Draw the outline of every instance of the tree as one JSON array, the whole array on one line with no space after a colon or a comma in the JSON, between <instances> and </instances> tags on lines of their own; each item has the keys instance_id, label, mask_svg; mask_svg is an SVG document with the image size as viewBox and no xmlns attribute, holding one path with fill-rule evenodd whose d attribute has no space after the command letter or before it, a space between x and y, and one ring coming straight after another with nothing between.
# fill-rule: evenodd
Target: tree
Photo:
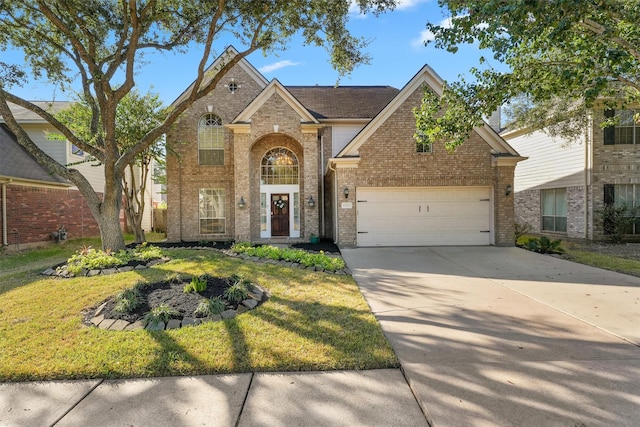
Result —
<instances>
[{"instance_id":1,"label":"tree","mask_svg":"<svg viewBox=\"0 0 640 427\"><path fill-rule=\"evenodd\" d=\"M149 93L142 95L134 88L121 101L116 108L116 139L119 146L124 149L133 146L149 132L161 124L163 119L166 114L158 95ZM164 139L160 138L135 157L127 166L122 178L122 183L124 195L124 211L127 223L135 237L136 243L141 243L145 241L144 231L142 227L146 201L144 195L146 191L152 161L163 162L164 152L161 144ZM88 102L81 99L69 108L54 114L56 118L82 140L89 141L97 139L97 135L92 134L91 125L91 110ZM88 156L84 161L89 162L96 160ZM98 132L102 127L98 126Z\"/></svg>"},{"instance_id":2,"label":"tree","mask_svg":"<svg viewBox=\"0 0 640 427\"><path fill-rule=\"evenodd\" d=\"M491 68L471 70L475 81L462 81L446 84L441 97L426 93L422 108L415 110L419 135L434 140L443 140L451 150L465 141L473 127L481 125L483 116L488 116L502 105L516 99L515 107L510 112L516 125L534 130L546 126L563 135L573 135L582 128L588 110L595 106L620 107L638 102L640 98L640 10L636 0L536 1L531 0L439 0L440 5L451 11L448 25L427 24L427 28L435 35L435 46L455 53L460 44L477 42L480 49L492 50L494 59L508 65L509 71L504 72ZM601 125L612 125L611 119Z\"/></svg>"},{"instance_id":3,"label":"tree","mask_svg":"<svg viewBox=\"0 0 640 427\"><path fill-rule=\"evenodd\" d=\"M228 71L239 61L256 50L268 52L283 48L293 35L300 32L307 43L324 46L329 50L332 65L342 75L369 59L361 51L366 43L350 34L346 27L350 0L209 0L205 1L155 0L64 0L0 0L0 50L10 47L22 49L31 74L37 78L42 77L63 87L79 79L82 89L82 96L91 111L89 121L92 139L82 138L48 112L12 93L11 87L24 82L27 74L19 65L0 62L0 114L21 145L49 170L71 181L83 195L100 228L103 249L119 250L125 246L119 223L119 215L123 176L128 165L159 138L191 104L211 92ZM133 145L123 146L118 142L116 125L118 106L134 87L137 68L144 66L144 53L152 51L193 51L195 46L201 47L202 54L195 73L195 83L186 97L166 113L161 123L144 135ZM57 162L37 147L16 121L8 105L9 101L36 113L54 127L72 143L95 158L103 165L107 185L101 197L91 187L88 181L77 170ZM213 44L221 34L232 34L242 48L236 56L227 59L213 75L205 75L206 66L214 53ZM362 11L378 13L394 6L395 0L356 0Z\"/></svg>"}]
</instances>

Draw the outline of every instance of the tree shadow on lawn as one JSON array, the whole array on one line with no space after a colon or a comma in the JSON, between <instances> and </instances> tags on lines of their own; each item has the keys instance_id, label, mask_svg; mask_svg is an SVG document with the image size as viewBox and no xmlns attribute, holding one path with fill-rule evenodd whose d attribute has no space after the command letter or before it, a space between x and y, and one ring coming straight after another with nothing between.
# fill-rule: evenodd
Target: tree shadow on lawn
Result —
<instances>
[{"instance_id":1,"label":"tree shadow on lawn","mask_svg":"<svg viewBox=\"0 0 640 427\"><path fill-rule=\"evenodd\" d=\"M390 368L399 366L392 349L384 337L375 319L369 311L327 305L319 302L307 302L293 301L273 296L266 303L254 310L239 315L235 318L220 321L210 325L214 328L221 324L225 334L210 333L226 341L221 344L229 350L222 352L228 360L217 366L210 360L196 356L184 343L186 337L179 337L168 331L153 331L147 333L160 346L155 352L155 359L149 362L149 371L157 375L213 374L276 371L293 371ZM182 332L190 335L189 339L199 340L198 344L213 348L218 344L214 341L207 342L207 324L183 328Z\"/></svg>"}]
</instances>

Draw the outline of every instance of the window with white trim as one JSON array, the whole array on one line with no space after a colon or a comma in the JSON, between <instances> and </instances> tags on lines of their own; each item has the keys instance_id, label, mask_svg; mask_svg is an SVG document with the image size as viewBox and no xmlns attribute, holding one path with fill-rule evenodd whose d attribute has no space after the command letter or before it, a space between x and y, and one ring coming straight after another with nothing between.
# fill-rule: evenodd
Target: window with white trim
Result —
<instances>
[{"instance_id":1,"label":"window with white trim","mask_svg":"<svg viewBox=\"0 0 640 427\"><path fill-rule=\"evenodd\" d=\"M557 232L567 232L567 194L565 188L555 189L541 190L542 224L542 230Z\"/></svg>"},{"instance_id":2,"label":"window with white trim","mask_svg":"<svg viewBox=\"0 0 640 427\"><path fill-rule=\"evenodd\" d=\"M199 189L199 233L204 235L207 234L225 234L226 228L225 208L226 198L224 189L212 189Z\"/></svg>"},{"instance_id":3,"label":"window with white trim","mask_svg":"<svg viewBox=\"0 0 640 427\"><path fill-rule=\"evenodd\" d=\"M221 118L214 114L209 113L202 116L198 123L198 156L200 165L224 165L224 130Z\"/></svg>"}]
</instances>

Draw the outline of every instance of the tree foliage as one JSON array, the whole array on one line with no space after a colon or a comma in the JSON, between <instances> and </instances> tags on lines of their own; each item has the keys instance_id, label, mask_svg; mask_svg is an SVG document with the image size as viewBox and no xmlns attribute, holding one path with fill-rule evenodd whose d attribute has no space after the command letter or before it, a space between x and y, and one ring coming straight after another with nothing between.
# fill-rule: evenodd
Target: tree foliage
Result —
<instances>
[{"instance_id":1,"label":"tree foliage","mask_svg":"<svg viewBox=\"0 0 640 427\"><path fill-rule=\"evenodd\" d=\"M435 108L429 104L434 104L444 113L426 125L422 131L434 140L445 140L451 148L462 144L473 127L482 124L482 118L515 98L519 101L510 113L517 126L533 129L556 124L556 133L570 134L580 127L586 111L601 102L607 106L621 107L638 101L640 92L640 11L636 0L533 1L529 0L439 0L440 5L448 10L451 18L446 25L428 23L427 28L435 35L434 46L455 53L461 44L477 43L478 48L491 50L494 59L508 66L509 71L503 72L490 67L472 69L473 81L463 80L445 85L441 98L425 97L423 111Z\"/></svg>"},{"instance_id":2,"label":"tree foliage","mask_svg":"<svg viewBox=\"0 0 640 427\"><path fill-rule=\"evenodd\" d=\"M24 51L26 69L19 64L0 63L0 114L19 141L39 162L51 171L73 182L82 193L99 225L104 249L119 249L125 246L119 223L119 215L124 169L159 138L191 104L211 92L229 69L243 58L257 50L269 52L284 48L294 34L301 33L306 43L324 46L329 50L331 63L339 73L344 74L369 58L362 52L365 41L350 34L346 26L351 1L347 0L205 0L201 1L171 0L0 0L0 51L10 47ZM194 71L194 85L182 100L166 113L161 123L143 135L133 145L120 145L117 133L117 107L136 85L136 74L145 64L145 54L149 52L183 52L201 50L200 62ZM84 176L74 169L59 163L38 148L15 120L9 107L9 101L36 113L47 121L72 143L95 158L103 165L107 184L102 195L96 194ZM28 75L45 79L64 88L79 80L90 114L88 118L90 137L83 137L46 111L10 92L14 85L23 83ZM227 59L212 76L205 75L206 66L216 54L213 43L223 34L231 34L241 48L236 56ZM394 0L356 0L362 11L381 12L395 5Z\"/></svg>"},{"instance_id":3,"label":"tree foliage","mask_svg":"<svg viewBox=\"0 0 640 427\"><path fill-rule=\"evenodd\" d=\"M146 206L145 196L153 162L164 163L164 155L163 138L160 138L140 153L128 164L122 178L122 183L124 195L124 211L128 226L135 236L136 244L146 241L142 224ZM116 139L120 148L126 149L135 145L149 132L161 124L166 112L158 95L150 93L142 95L135 88L126 95L116 107ZM97 141L105 135L93 134L91 128L91 111L88 101L80 99L68 108L55 114L56 119L73 131L75 135L86 141ZM91 162L96 160L89 155L84 161ZM99 125L98 132L102 131L103 127Z\"/></svg>"}]
</instances>

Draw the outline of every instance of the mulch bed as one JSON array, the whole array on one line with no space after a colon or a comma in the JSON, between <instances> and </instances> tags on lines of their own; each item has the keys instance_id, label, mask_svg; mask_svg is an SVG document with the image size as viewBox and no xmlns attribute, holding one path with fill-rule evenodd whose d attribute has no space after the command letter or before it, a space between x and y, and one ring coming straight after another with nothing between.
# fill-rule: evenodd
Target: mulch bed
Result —
<instances>
[{"instance_id":1,"label":"mulch bed","mask_svg":"<svg viewBox=\"0 0 640 427\"><path fill-rule=\"evenodd\" d=\"M202 317L195 314L196 309L202 300L219 297L225 301L226 308L238 310L240 303L226 300L223 296L224 291L236 282L234 278L211 277L207 279L207 287L204 291L197 293L193 292L185 293L184 288L191 280L190 276L185 275L174 281L163 281L150 284L141 287L140 292L143 298L144 302L132 312L120 312L115 310L116 303L115 296L109 298L98 306L85 314L84 319L86 324L91 324L91 320L99 309L104 318L122 320L132 323L143 319L150 310L163 304L167 305L178 312L173 318L180 319L185 317L196 318ZM260 299L260 303L266 299L266 295ZM102 306L106 301L106 305Z\"/></svg>"}]
</instances>

